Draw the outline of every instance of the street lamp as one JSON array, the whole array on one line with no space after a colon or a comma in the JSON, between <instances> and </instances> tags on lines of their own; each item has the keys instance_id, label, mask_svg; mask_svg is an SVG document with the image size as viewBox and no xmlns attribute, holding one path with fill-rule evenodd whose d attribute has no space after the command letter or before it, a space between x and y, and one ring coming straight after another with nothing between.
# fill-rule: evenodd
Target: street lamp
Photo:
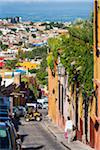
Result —
<instances>
[{"instance_id":1,"label":"street lamp","mask_svg":"<svg viewBox=\"0 0 100 150\"><path fill-rule=\"evenodd\" d=\"M58 81L58 93L59 107L59 111L60 109L62 116L63 114L63 99L64 97L63 98L64 94L64 89L63 85L64 87L63 83L61 83L62 76L63 78L65 75L65 69L63 65L60 61L60 60L59 58L58 67L57 65L58 73L58 78L59 76ZM63 81L63 80L62 79L62 81Z\"/></svg>"},{"instance_id":2,"label":"street lamp","mask_svg":"<svg viewBox=\"0 0 100 150\"><path fill-rule=\"evenodd\" d=\"M58 65L58 76L61 76L61 72L62 64L60 62Z\"/></svg>"},{"instance_id":3,"label":"street lamp","mask_svg":"<svg viewBox=\"0 0 100 150\"><path fill-rule=\"evenodd\" d=\"M62 63L59 63L58 66L58 76L64 76L65 74L65 69Z\"/></svg>"}]
</instances>

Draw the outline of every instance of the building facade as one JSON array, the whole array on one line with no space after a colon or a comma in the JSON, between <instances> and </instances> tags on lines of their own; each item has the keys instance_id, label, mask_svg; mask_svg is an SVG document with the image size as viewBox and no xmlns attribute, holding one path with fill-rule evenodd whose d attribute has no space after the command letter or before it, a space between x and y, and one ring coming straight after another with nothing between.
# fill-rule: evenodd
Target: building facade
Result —
<instances>
[{"instance_id":1,"label":"building facade","mask_svg":"<svg viewBox=\"0 0 100 150\"><path fill-rule=\"evenodd\" d=\"M48 92L49 90L48 98L49 96L49 115L53 121L55 123L59 126L63 128L64 128L65 121L67 116L70 116L73 121L74 125L77 127L76 138L76 139L81 141L84 143L89 145L94 148L94 147L98 150L100 149L100 134L98 134L98 130L95 127L95 120L94 115L95 113L98 117L100 114L100 0L94 0L94 47L94 82L95 80L94 87L94 92L92 96L88 99L84 99L82 95L82 91L79 91L78 87L77 89L78 84L71 85L71 87L67 88L68 84L67 85L68 76L65 80L64 76L61 76L59 77L58 73L56 73L55 77L53 76L51 71L49 67L49 74L48 72L49 82L48 80L49 87ZM56 70L57 70L57 65L54 70L57 72ZM85 102L89 101L89 103L88 104ZM88 96L83 96L86 97Z\"/></svg>"},{"instance_id":2,"label":"building facade","mask_svg":"<svg viewBox=\"0 0 100 150\"><path fill-rule=\"evenodd\" d=\"M97 93L96 108L96 115L99 116L100 116L100 0L95 0L94 3L94 72L95 86L94 84L96 92ZM98 134L99 131L97 129L95 132L95 148L98 150L100 149L100 133Z\"/></svg>"},{"instance_id":3,"label":"building facade","mask_svg":"<svg viewBox=\"0 0 100 150\"><path fill-rule=\"evenodd\" d=\"M64 108L65 104L65 97L64 93L65 89L64 90L65 84L65 77L60 75L59 77L58 72L58 65L59 64L55 63L53 71L49 68L51 67L48 67L48 92L49 90L48 95L48 112L49 116L54 123L59 126L59 127L64 128L65 120L65 116L64 118L65 112Z\"/></svg>"}]
</instances>

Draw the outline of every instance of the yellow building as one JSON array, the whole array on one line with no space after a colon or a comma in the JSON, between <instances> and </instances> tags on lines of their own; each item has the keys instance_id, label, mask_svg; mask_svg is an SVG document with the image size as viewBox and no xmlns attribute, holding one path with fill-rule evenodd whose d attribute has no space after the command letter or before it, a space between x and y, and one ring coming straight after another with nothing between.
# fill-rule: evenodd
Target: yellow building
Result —
<instances>
[{"instance_id":1,"label":"yellow building","mask_svg":"<svg viewBox=\"0 0 100 150\"><path fill-rule=\"evenodd\" d=\"M94 28L95 26L94 33L94 65L95 63L94 70L94 79L96 79L100 80L100 0L95 0L95 4L94 13L95 14L94 17Z\"/></svg>"},{"instance_id":2,"label":"yellow building","mask_svg":"<svg viewBox=\"0 0 100 150\"><path fill-rule=\"evenodd\" d=\"M24 61L26 62L19 63L19 65L27 70L36 69L40 66L39 65L31 62L26 61L28 62Z\"/></svg>"},{"instance_id":3,"label":"yellow building","mask_svg":"<svg viewBox=\"0 0 100 150\"><path fill-rule=\"evenodd\" d=\"M99 114L100 116L100 0L94 0L94 73L95 85L95 89L97 92L96 108L96 115L100 117ZM95 131L97 131L95 135L95 148L96 150L100 150L100 134L98 130Z\"/></svg>"}]
</instances>

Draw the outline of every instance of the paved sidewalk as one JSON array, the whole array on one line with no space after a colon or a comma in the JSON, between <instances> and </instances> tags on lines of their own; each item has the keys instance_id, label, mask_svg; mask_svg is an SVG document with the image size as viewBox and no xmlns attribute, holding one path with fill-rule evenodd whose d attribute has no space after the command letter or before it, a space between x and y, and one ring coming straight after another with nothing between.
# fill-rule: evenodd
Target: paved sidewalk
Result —
<instances>
[{"instance_id":1,"label":"paved sidewalk","mask_svg":"<svg viewBox=\"0 0 100 150\"><path fill-rule=\"evenodd\" d=\"M55 136L55 139L56 137L58 141L68 149L71 150L94 150L94 149L90 147L87 145L86 145L79 141L74 141L69 144L68 145L67 141L64 136L64 131L50 121L48 117L47 116L44 120L44 126L48 128L47 129Z\"/></svg>"}]
</instances>

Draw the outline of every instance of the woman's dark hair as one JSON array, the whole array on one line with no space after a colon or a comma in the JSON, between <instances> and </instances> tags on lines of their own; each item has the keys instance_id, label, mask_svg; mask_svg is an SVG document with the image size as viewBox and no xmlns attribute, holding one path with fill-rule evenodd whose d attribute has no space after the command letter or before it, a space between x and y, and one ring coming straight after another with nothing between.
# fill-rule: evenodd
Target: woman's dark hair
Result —
<instances>
[{"instance_id":1,"label":"woman's dark hair","mask_svg":"<svg viewBox=\"0 0 100 150\"><path fill-rule=\"evenodd\" d=\"M67 119L70 120L70 117L68 115Z\"/></svg>"}]
</instances>

